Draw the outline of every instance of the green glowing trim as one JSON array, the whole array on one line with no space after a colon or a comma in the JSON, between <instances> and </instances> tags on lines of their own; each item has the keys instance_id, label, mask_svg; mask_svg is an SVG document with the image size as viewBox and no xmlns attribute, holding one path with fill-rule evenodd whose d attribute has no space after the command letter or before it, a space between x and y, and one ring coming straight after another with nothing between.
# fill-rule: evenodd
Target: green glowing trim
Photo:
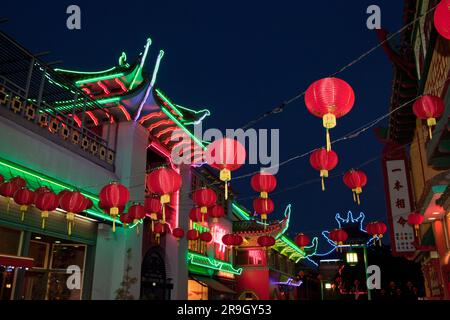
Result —
<instances>
[{"instance_id":1,"label":"green glowing trim","mask_svg":"<svg viewBox=\"0 0 450 320\"><path fill-rule=\"evenodd\" d=\"M436 186L432 186L432 189L433 193L442 193L446 190L447 186L448 185L434 185Z\"/></svg>"},{"instance_id":2,"label":"green glowing trim","mask_svg":"<svg viewBox=\"0 0 450 320\"><path fill-rule=\"evenodd\" d=\"M125 74L121 72L122 73L117 73L109 75L105 75L91 78L79 80L74 83L79 86L79 85L89 83L94 82L111 79L121 77L125 75Z\"/></svg>"},{"instance_id":3,"label":"green glowing trim","mask_svg":"<svg viewBox=\"0 0 450 320\"><path fill-rule=\"evenodd\" d=\"M80 74L93 75L105 73L110 72L116 69L116 67L114 67L107 69L107 70L90 72L81 71L77 71L64 69L58 68L54 69L55 71L60 72L71 73L76 74Z\"/></svg>"},{"instance_id":4,"label":"green glowing trim","mask_svg":"<svg viewBox=\"0 0 450 320\"><path fill-rule=\"evenodd\" d=\"M5 159L0 158L0 166L6 167L11 175L12 175L11 169L17 172L24 178L31 177L38 180L40 182L44 182L48 186L53 188L51 189L65 189L76 190L77 188L71 185L62 182L35 171L9 161ZM113 220L110 216L101 212L90 209L85 211L89 214L88 215L113 222ZM93 202L98 204L99 200L100 199L91 193L81 190L79 191L88 198L90 198ZM122 225L121 221L116 218L116 224Z\"/></svg>"},{"instance_id":5,"label":"green glowing trim","mask_svg":"<svg viewBox=\"0 0 450 320\"><path fill-rule=\"evenodd\" d=\"M183 115L173 103L158 89L155 89L155 90L160 97L180 116L183 117Z\"/></svg>"},{"instance_id":6,"label":"green glowing trim","mask_svg":"<svg viewBox=\"0 0 450 320\"><path fill-rule=\"evenodd\" d=\"M43 110L46 112L51 112L55 110L60 111L71 111L74 107L78 108L83 106L83 102L80 102L75 105L73 105L73 100L66 100L64 101L58 101L54 103L59 104L67 104L65 105L59 106L52 108L47 108ZM117 102L121 100L121 98L119 97L111 97L93 101L89 101L86 103L86 107L93 106L91 105L98 104L105 104Z\"/></svg>"},{"instance_id":7,"label":"green glowing trim","mask_svg":"<svg viewBox=\"0 0 450 320\"><path fill-rule=\"evenodd\" d=\"M194 222L193 225L193 229L197 230L200 233L205 232L209 232L210 230L210 229L197 223L198 222Z\"/></svg>"},{"instance_id":8,"label":"green glowing trim","mask_svg":"<svg viewBox=\"0 0 450 320\"><path fill-rule=\"evenodd\" d=\"M192 252L187 252L187 259L188 263L206 268L212 269L237 275L241 274L244 268L235 268L229 263L208 257Z\"/></svg>"},{"instance_id":9,"label":"green glowing trim","mask_svg":"<svg viewBox=\"0 0 450 320\"><path fill-rule=\"evenodd\" d=\"M204 120L204 118L211 115L211 113L208 109L194 110L180 105L176 104L177 109L182 109L195 114L204 113L204 114L200 119L193 121L183 121L183 124L186 125L194 125L199 123Z\"/></svg>"},{"instance_id":10,"label":"green glowing trim","mask_svg":"<svg viewBox=\"0 0 450 320\"><path fill-rule=\"evenodd\" d=\"M134 76L129 88L131 91L134 87L134 85L137 79L138 75L141 75L142 70L144 66L145 61L148 53L149 48L152 43L152 42L151 38L148 38L145 46L144 53L142 58L138 69Z\"/></svg>"}]
</instances>

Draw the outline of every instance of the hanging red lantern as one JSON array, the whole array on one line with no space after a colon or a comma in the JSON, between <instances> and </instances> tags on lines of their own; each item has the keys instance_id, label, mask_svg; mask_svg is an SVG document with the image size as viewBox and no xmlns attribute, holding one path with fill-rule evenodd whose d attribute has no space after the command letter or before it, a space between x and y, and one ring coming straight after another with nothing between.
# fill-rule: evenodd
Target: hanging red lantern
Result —
<instances>
[{"instance_id":1,"label":"hanging red lantern","mask_svg":"<svg viewBox=\"0 0 450 320\"><path fill-rule=\"evenodd\" d=\"M259 245L266 248L266 250L274 245L276 241L274 237L265 235L263 236L258 237L257 241Z\"/></svg>"},{"instance_id":2,"label":"hanging red lantern","mask_svg":"<svg viewBox=\"0 0 450 320\"><path fill-rule=\"evenodd\" d=\"M68 224L68 235L70 236L72 232L72 228L75 220L75 215L83 211L85 207L86 201L84 196L78 191L68 192L60 193L59 204L62 209L66 211L66 217Z\"/></svg>"},{"instance_id":3,"label":"hanging red lantern","mask_svg":"<svg viewBox=\"0 0 450 320\"><path fill-rule=\"evenodd\" d=\"M344 184L349 188L352 190L353 196L354 201L358 203L358 206L360 203L360 199L359 195L362 193L362 189L367 183L367 177L365 173L363 172L364 171L351 169L351 170L345 173L343 177Z\"/></svg>"},{"instance_id":4,"label":"hanging red lantern","mask_svg":"<svg viewBox=\"0 0 450 320\"><path fill-rule=\"evenodd\" d=\"M225 216L225 212L223 207L220 205L217 204L210 208L210 209L208 212L208 213L213 219L213 223L217 223L219 218L221 218Z\"/></svg>"},{"instance_id":5,"label":"hanging red lantern","mask_svg":"<svg viewBox=\"0 0 450 320\"><path fill-rule=\"evenodd\" d=\"M109 214L110 211L108 207L106 207L100 200L98 203L98 207L103 210L104 213ZM121 206L120 208L119 206L119 214L122 214L124 212L125 208L125 206Z\"/></svg>"},{"instance_id":6,"label":"hanging red lantern","mask_svg":"<svg viewBox=\"0 0 450 320\"><path fill-rule=\"evenodd\" d=\"M379 244L381 247L381 239L386 231L387 231L387 226L382 222L374 221L376 222L371 222L366 225L366 232L371 235L372 235L373 238L379 238Z\"/></svg>"},{"instance_id":7,"label":"hanging red lantern","mask_svg":"<svg viewBox=\"0 0 450 320\"><path fill-rule=\"evenodd\" d=\"M237 234L232 234L232 245L236 247L237 246L238 246L242 245L243 241L243 237Z\"/></svg>"},{"instance_id":8,"label":"hanging red lantern","mask_svg":"<svg viewBox=\"0 0 450 320\"><path fill-rule=\"evenodd\" d=\"M326 128L326 150L331 151L331 141L329 133L329 130L336 126L336 119L346 115L352 108L355 101L355 96L352 87L346 82L338 78L328 77L316 81L309 86L305 93L305 104L310 113L318 117L322 118L324 127Z\"/></svg>"},{"instance_id":9,"label":"hanging red lantern","mask_svg":"<svg viewBox=\"0 0 450 320\"><path fill-rule=\"evenodd\" d=\"M320 172L320 174L322 185L322 191L325 191L324 178L328 177L329 172L337 166L338 162L338 158L337 153L332 150L328 151L323 148L315 150L311 153L310 158L310 163L312 167Z\"/></svg>"},{"instance_id":10,"label":"hanging red lantern","mask_svg":"<svg viewBox=\"0 0 450 320\"><path fill-rule=\"evenodd\" d=\"M146 215L145 207L142 205L138 203L134 203L133 205L128 208L128 214L130 214L133 218L133 223L136 224L140 221L140 220L145 219ZM139 234L139 224L138 226L137 224L136 229L137 234Z\"/></svg>"},{"instance_id":11,"label":"hanging red lantern","mask_svg":"<svg viewBox=\"0 0 450 320\"><path fill-rule=\"evenodd\" d=\"M208 145L205 155L206 162L212 167L220 171L220 180L224 182L225 190L225 199L228 199L228 183L231 179L231 172L236 170L242 166L245 162L246 156L246 151L243 145L237 140L226 138L216 140Z\"/></svg>"},{"instance_id":12,"label":"hanging red lantern","mask_svg":"<svg viewBox=\"0 0 450 320\"><path fill-rule=\"evenodd\" d=\"M92 200L90 198L86 197L85 198L84 208L83 211L85 211L91 209L93 206L94 205Z\"/></svg>"},{"instance_id":13,"label":"hanging red lantern","mask_svg":"<svg viewBox=\"0 0 450 320\"><path fill-rule=\"evenodd\" d=\"M178 243L180 239L184 237L184 230L182 228L178 227L172 230L172 235L177 239Z\"/></svg>"},{"instance_id":14,"label":"hanging red lantern","mask_svg":"<svg viewBox=\"0 0 450 320\"><path fill-rule=\"evenodd\" d=\"M161 210L161 203L159 199L157 198L152 197L148 197L146 198L145 199L144 205L146 212L150 215L151 223L151 227L152 233L154 230L154 224L158 219L158 214Z\"/></svg>"},{"instance_id":15,"label":"hanging red lantern","mask_svg":"<svg viewBox=\"0 0 450 320\"><path fill-rule=\"evenodd\" d=\"M202 221L203 216L199 207L194 207L190 210L189 217L192 222L198 222Z\"/></svg>"},{"instance_id":16,"label":"hanging red lantern","mask_svg":"<svg viewBox=\"0 0 450 320\"><path fill-rule=\"evenodd\" d=\"M211 189L207 188L201 188L203 189L195 190L192 195L192 198L195 204L200 207L200 211L202 215L202 222L204 222L204 215L206 215L208 211L208 207L212 207L216 202L217 198L215 191Z\"/></svg>"},{"instance_id":17,"label":"hanging red lantern","mask_svg":"<svg viewBox=\"0 0 450 320\"><path fill-rule=\"evenodd\" d=\"M20 207L21 217L21 221L25 221L24 220L25 213L30 205L33 204L35 195L34 196L34 192L30 190L25 187L22 187L22 188L16 191L14 195L14 200Z\"/></svg>"},{"instance_id":18,"label":"hanging red lantern","mask_svg":"<svg viewBox=\"0 0 450 320\"><path fill-rule=\"evenodd\" d=\"M57 194L58 199L59 207L62 208L61 205L61 199L64 195L72 193L70 192L72 191L65 189L61 191ZM45 191L43 188L42 191Z\"/></svg>"},{"instance_id":19,"label":"hanging red lantern","mask_svg":"<svg viewBox=\"0 0 450 320\"><path fill-rule=\"evenodd\" d=\"M127 227L127 225L133 223L134 218L131 214L127 213L123 214L121 214L120 217L120 221L123 223L124 227Z\"/></svg>"},{"instance_id":20,"label":"hanging red lantern","mask_svg":"<svg viewBox=\"0 0 450 320\"><path fill-rule=\"evenodd\" d=\"M51 192L51 189L45 186L42 186L34 190L35 200L32 202L35 202L37 197L39 193L44 192ZM59 201L58 202L59 204Z\"/></svg>"},{"instance_id":21,"label":"hanging red lantern","mask_svg":"<svg viewBox=\"0 0 450 320\"><path fill-rule=\"evenodd\" d=\"M444 111L444 103L442 99L436 96L430 95L424 95L415 101L413 105L413 111L417 118L424 120L427 120L427 124L429 131L429 135L431 141L432 138L432 127L436 125L436 118L441 117Z\"/></svg>"},{"instance_id":22,"label":"hanging red lantern","mask_svg":"<svg viewBox=\"0 0 450 320\"><path fill-rule=\"evenodd\" d=\"M162 235L166 232L166 225L165 223L157 222L156 224L155 222L154 228L155 238L158 244L160 243L160 239Z\"/></svg>"},{"instance_id":23,"label":"hanging red lantern","mask_svg":"<svg viewBox=\"0 0 450 320\"><path fill-rule=\"evenodd\" d=\"M303 233L299 233L295 238L295 243L303 250L305 246L307 246L310 242L310 238L306 235Z\"/></svg>"},{"instance_id":24,"label":"hanging red lantern","mask_svg":"<svg viewBox=\"0 0 450 320\"><path fill-rule=\"evenodd\" d=\"M13 200L14 194L21 188L20 186L15 184L10 181L8 182L4 182L4 183L0 185L0 194L5 197L6 204L7 208L6 211L9 212L9 208L11 200Z\"/></svg>"},{"instance_id":25,"label":"hanging red lantern","mask_svg":"<svg viewBox=\"0 0 450 320\"><path fill-rule=\"evenodd\" d=\"M4 183L4 179L5 180L3 175L0 174L0 184Z\"/></svg>"},{"instance_id":26,"label":"hanging red lantern","mask_svg":"<svg viewBox=\"0 0 450 320\"><path fill-rule=\"evenodd\" d=\"M57 195L52 192L39 192L35 198L35 206L41 211L42 225L42 229L45 229L45 224L46 220L49 216L49 212L52 211L56 210L58 206L58 199Z\"/></svg>"},{"instance_id":27,"label":"hanging red lantern","mask_svg":"<svg viewBox=\"0 0 450 320\"><path fill-rule=\"evenodd\" d=\"M222 238L222 243L227 246L233 246L234 240L234 235L232 234L225 234Z\"/></svg>"},{"instance_id":28,"label":"hanging red lantern","mask_svg":"<svg viewBox=\"0 0 450 320\"><path fill-rule=\"evenodd\" d=\"M442 0L437 6L434 13L434 24L437 31L441 36L449 40L450 40L450 1L448 0Z\"/></svg>"},{"instance_id":29,"label":"hanging red lantern","mask_svg":"<svg viewBox=\"0 0 450 320\"><path fill-rule=\"evenodd\" d=\"M334 229L334 230L330 232L329 237L337 246L343 245L346 240L348 239L348 235L346 231L342 229Z\"/></svg>"},{"instance_id":30,"label":"hanging red lantern","mask_svg":"<svg viewBox=\"0 0 450 320\"><path fill-rule=\"evenodd\" d=\"M105 208L109 209L109 213L113 220L113 233L116 230L115 225L115 221L119 213L119 208L125 206L129 199L130 194L128 189L123 185L117 182L112 182L108 185L104 186L101 190L99 194L100 201L105 207Z\"/></svg>"},{"instance_id":31,"label":"hanging red lantern","mask_svg":"<svg viewBox=\"0 0 450 320\"><path fill-rule=\"evenodd\" d=\"M264 198L268 198L268 194L273 191L276 187L277 183L276 177L273 175L269 173L263 172L254 175L251 179L251 185L253 189L257 192L260 192L260 197L266 199Z\"/></svg>"},{"instance_id":32,"label":"hanging red lantern","mask_svg":"<svg viewBox=\"0 0 450 320\"><path fill-rule=\"evenodd\" d=\"M195 229L191 229L187 231L187 236L186 234L187 240L192 241L194 241L198 239L199 237L199 232Z\"/></svg>"},{"instance_id":33,"label":"hanging red lantern","mask_svg":"<svg viewBox=\"0 0 450 320\"><path fill-rule=\"evenodd\" d=\"M154 170L147 175L147 186L150 191L159 195L160 197L160 202L162 206L162 213L163 219L162 223L166 223L165 208L165 204L170 203L170 199L171 195L179 190L181 186L181 176L174 170L170 168L162 167Z\"/></svg>"},{"instance_id":34,"label":"hanging red lantern","mask_svg":"<svg viewBox=\"0 0 450 320\"><path fill-rule=\"evenodd\" d=\"M201 242L201 246L200 251L204 253L205 251L206 253L207 245L207 244L211 242L213 238L211 233L206 231L204 232L202 232L199 236L199 238Z\"/></svg>"},{"instance_id":35,"label":"hanging red lantern","mask_svg":"<svg viewBox=\"0 0 450 320\"><path fill-rule=\"evenodd\" d=\"M274 202L269 198L255 198L253 202L253 207L256 213L261 215L261 219L264 224L267 219L267 215L273 212L274 210Z\"/></svg>"},{"instance_id":36,"label":"hanging red lantern","mask_svg":"<svg viewBox=\"0 0 450 320\"><path fill-rule=\"evenodd\" d=\"M11 179L10 178L10 182L14 184L20 188L26 187L26 181L22 178L18 176L15 177Z\"/></svg>"},{"instance_id":37,"label":"hanging red lantern","mask_svg":"<svg viewBox=\"0 0 450 320\"><path fill-rule=\"evenodd\" d=\"M424 221L424 216L419 213L421 212L413 212L408 215L408 224L414 227L416 237L417 235L418 237L418 233L420 226Z\"/></svg>"}]
</instances>

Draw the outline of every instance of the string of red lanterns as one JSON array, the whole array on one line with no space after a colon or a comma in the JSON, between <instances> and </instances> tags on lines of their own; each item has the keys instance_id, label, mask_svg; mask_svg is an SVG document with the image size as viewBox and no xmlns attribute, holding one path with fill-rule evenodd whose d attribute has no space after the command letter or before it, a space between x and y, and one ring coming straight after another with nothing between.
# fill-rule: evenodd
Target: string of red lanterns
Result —
<instances>
[{"instance_id":1,"label":"string of red lanterns","mask_svg":"<svg viewBox=\"0 0 450 320\"><path fill-rule=\"evenodd\" d=\"M386 232L387 231L387 227L385 223L377 221L373 222L371 222L366 225L366 230L368 234L372 235L373 238L379 238L379 244L381 247L382 241L381 243L381 239Z\"/></svg>"}]
</instances>

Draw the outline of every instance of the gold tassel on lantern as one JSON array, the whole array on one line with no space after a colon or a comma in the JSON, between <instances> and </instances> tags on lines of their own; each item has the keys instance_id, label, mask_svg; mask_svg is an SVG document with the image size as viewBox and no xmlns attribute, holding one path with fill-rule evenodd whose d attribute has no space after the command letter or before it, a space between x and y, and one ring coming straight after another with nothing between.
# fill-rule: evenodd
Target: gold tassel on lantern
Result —
<instances>
[{"instance_id":1,"label":"gold tassel on lantern","mask_svg":"<svg viewBox=\"0 0 450 320\"><path fill-rule=\"evenodd\" d=\"M357 202L358 205L360 205L360 199L359 195L362 193L362 189L361 187L357 187L355 190Z\"/></svg>"},{"instance_id":2,"label":"gold tassel on lantern","mask_svg":"<svg viewBox=\"0 0 450 320\"><path fill-rule=\"evenodd\" d=\"M11 199L13 198L7 197L5 198L6 204L6 212L9 213Z\"/></svg>"},{"instance_id":3,"label":"gold tassel on lantern","mask_svg":"<svg viewBox=\"0 0 450 320\"><path fill-rule=\"evenodd\" d=\"M151 231L154 232L154 222L158 219L157 214L158 213L152 213L150 214L151 224Z\"/></svg>"},{"instance_id":4,"label":"gold tassel on lantern","mask_svg":"<svg viewBox=\"0 0 450 320\"><path fill-rule=\"evenodd\" d=\"M42 223L41 225L42 229L45 229L45 226L46 218L50 217L49 216L49 212L47 211L42 211L41 213Z\"/></svg>"},{"instance_id":5,"label":"gold tassel on lantern","mask_svg":"<svg viewBox=\"0 0 450 320\"><path fill-rule=\"evenodd\" d=\"M231 180L231 171L225 168L220 171L220 180L225 182L225 199L228 199L228 186L227 182Z\"/></svg>"},{"instance_id":6,"label":"gold tassel on lantern","mask_svg":"<svg viewBox=\"0 0 450 320\"><path fill-rule=\"evenodd\" d=\"M268 193L264 191L260 192L260 197L263 199L267 199L268 197Z\"/></svg>"},{"instance_id":7,"label":"gold tassel on lantern","mask_svg":"<svg viewBox=\"0 0 450 320\"><path fill-rule=\"evenodd\" d=\"M113 221L113 229L112 229L114 233L116 231L116 227L115 223L116 219L118 216L119 212L119 208L117 207L113 207L111 208L110 209L110 216L112 217Z\"/></svg>"},{"instance_id":8,"label":"gold tassel on lantern","mask_svg":"<svg viewBox=\"0 0 450 320\"><path fill-rule=\"evenodd\" d=\"M322 191L326 191L325 190L324 178L328 177L328 170L320 170L320 174L322 186Z\"/></svg>"},{"instance_id":9,"label":"gold tassel on lantern","mask_svg":"<svg viewBox=\"0 0 450 320\"><path fill-rule=\"evenodd\" d=\"M21 215L21 219L22 223L24 220L26 210L27 212L28 206L26 205L21 205L20 208Z\"/></svg>"},{"instance_id":10,"label":"gold tassel on lantern","mask_svg":"<svg viewBox=\"0 0 450 320\"><path fill-rule=\"evenodd\" d=\"M169 194L165 194L161 196L160 201L162 205L162 223L164 224L166 222L165 209L165 204L169 203L170 201L170 196Z\"/></svg>"},{"instance_id":11,"label":"gold tassel on lantern","mask_svg":"<svg viewBox=\"0 0 450 320\"><path fill-rule=\"evenodd\" d=\"M205 206L204 206L200 208L200 210L202 218L202 223L206 222L205 221L204 218L208 211L208 208Z\"/></svg>"},{"instance_id":12,"label":"gold tassel on lantern","mask_svg":"<svg viewBox=\"0 0 450 320\"><path fill-rule=\"evenodd\" d=\"M427 120L427 124L429 132L429 137L431 141L432 138L432 127L436 125L436 119L434 118L428 118Z\"/></svg>"},{"instance_id":13,"label":"gold tassel on lantern","mask_svg":"<svg viewBox=\"0 0 450 320\"><path fill-rule=\"evenodd\" d=\"M266 230L267 225L266 220L267 222L267 214L262 214L261 217L261 219L264 224L264 230Z\"/></svg>"},{"instance_id":14,"label":"gold tassel on lantern","mask_svg":"<svg viewBox=\"0 0 450 320\"><path fill-rule=\"evenodd\" d=\"M66 216L68 227L68 234L70 237L72 233L72 229L73 223L75 219L75 214L71 212L67 212Z\"/></svg>"},{"instance_id":15,"label":"gold tassel on lantern","mask_svg":"<svg viewBox=\"0 0 450 320\"><path fill-rule=\"evenodd\" d=\"M335 127L336 125L336 119L335 115L331 113L328 113L323 116L323 125L326 129L326 150L329 151L331 150L331 140L329 132L329 129L331 129Z\"/></svg>"}]
</instances>

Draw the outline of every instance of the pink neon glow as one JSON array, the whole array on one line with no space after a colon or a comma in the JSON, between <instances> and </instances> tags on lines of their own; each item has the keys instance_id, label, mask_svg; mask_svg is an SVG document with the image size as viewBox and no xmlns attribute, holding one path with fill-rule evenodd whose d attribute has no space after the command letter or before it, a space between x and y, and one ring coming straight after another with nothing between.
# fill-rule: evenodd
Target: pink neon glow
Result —
<instances>
[{"instance_id":1,"label":"pink neon glow","mask_svg":"<svg viewBox=\"0 0 450 320\"><path fill-rule=\"evenodd\" d=\"M173 131L176 130L177 127L175 126L171 126L169 127L164 129L160 131L155 134L155 137L159 138L163 135Z\"/></svg>"},{"instance_id":2,"label":"pink neon glow","mask_svg":"<svg viewBox=\"0 0 450 320\"><path fill-rule=\"evenodd\" d=\"M107 117L110 121L110 123L114 123L115 122L113 116L111 115L107 112L105 112L105 113Z\"/></svg>"},{"instance_id":3,"label":"pink neon glow","mask_svg":"<svg viewBox=\"0 0 450 320\"><path fill-rule=\"evenodd\" d=\"M263 260L263 257L262 250L249 250L248 253L249 259L249 263L255 265L257 265L262 264Z\"/></svg>"},{"instance_id":4,"label":"pink neon glow","mask_svg":"<svg viewBox=\"0 0 450 320\"><path fill-rule=\"evenodd\" d=\"M123 105L119 105L119 108L125 116L128 122L129 121L131 120L131 117L129 113Z\"/></svg>"},{"instance_id":5,"label":"pink neon glow","mask_svg":"<svg viewBox=\"0 0 450 320\"><path fill-rule=\"evenodd\" d=\"M178 141L179 138L186 137L186 133L182 131L179 131L175 132L171 135L165 139L163 140L163 144L167 144L171 142L172 141Z\"/></svg>"},{"instance_id":6,"label":"pink neon glow","mask_svg":"<svg viewBox=\"0 0 450 320\"><path fill-rule=\"evenodd\" d=\"M110 92L106 86L100 81L97 82L97 83L99 87L103 90L106 95L109 95L110 93Z\"/></svg>"},{"instance_id":7,"label":"pink neon glow","mask_svg":"<svg viewBox=\"0 0 450 320\"><path fill-rule=\"evenodd\" d=\"M148 129L150 132L154 130L156 128L162 125L172 125L174 124L172 120L166 119L165 120L161 120L155 123L154 123L148 127Z\"/></svg>"},{"instance_id":8,"label":"pink neon glow","mask_svg":"<svg viewBox=\"0 0 450 320\"><path fill-rule=\"evenodd\" d=\"M68 115L71 116L77 124L79 128L80 126L81 128L81 123L82 125L81 121L78 116L70 114Z\"/></svg>"},{"instance_id":9,"label":"pink neon glow","mask_svg":"<svg viewBox=\"0 0 450 320\"><path fill-rule=\"evenodd\" d=\"M211 228L211 233L213 237L213 239L212 241L217 244L218 244L218 248L220 253L225 253L226 246L223 244L222 239L223 236L228 233L225 229L216 224L214 224Z\"/></svg>"},{"instance_id":10,"label":"pink neon glow","mask_svg":"<svg viewBox=\"0 0 450 320\"><path fill-rule=\"evenodd\" d=\"M91 95L91 90L89 88L85 87L84 87L81 89L85 92L87 93L85 94Z\"/></svg>"},{"instance_id":11,"label":"pink neon glow","mask_svg":"<svg viewBox=\"0 0 450 320\"><path fill-rule=\"evenodd\" d=\"M139 122L142 124L146 121L152 118L156 117L160 117L164 116L164 114L161 110L160 112L154 112L147 115L141 118L141 120Z\"/></svg>"},{"instance_id":12,"label":"pink neon glow","mask_svg":"<svg viewBox=\"0 0 450 320\"><path fill-rule=\"evenodd\" d=\"M127 92L128 90L123 83L119 78L116 78L114 79L116 83L120 86L123 92Z\"/></svg>"},{"instance_id":13,"label":"pink neon glow","mask_svg":"<svg viewBox=\"0 0 450 320\"><path fill-rule=\"evenodd\" d=\"M95 117L91 111L86 111L86 113L94 123L95 126L98 126L99 123L97 118Z\"/></svg>"}]
</instances>

